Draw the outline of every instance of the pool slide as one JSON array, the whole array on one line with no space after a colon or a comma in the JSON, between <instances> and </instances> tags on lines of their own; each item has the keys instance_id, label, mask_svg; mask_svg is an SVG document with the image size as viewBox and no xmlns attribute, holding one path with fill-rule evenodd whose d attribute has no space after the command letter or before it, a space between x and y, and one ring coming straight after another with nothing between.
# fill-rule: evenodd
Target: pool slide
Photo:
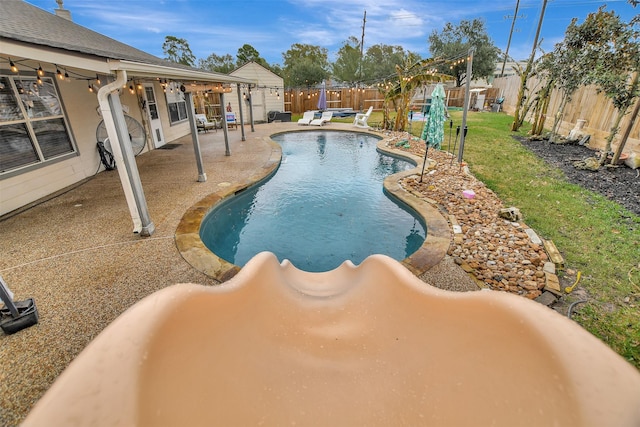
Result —
<instances>
[{"instance_id":1,"label":"pool slide","mask_svg":"<svg viewBox=\"0 0 640 427\"><path fill-rule=\"evenodd\" d=\"M257 255L234 277L220 286L210 287L181 283L149 295L116 319L70 364L31 411L23 425L187 426L212 425L481 425L640 426L640 373L611 349L569 319L544 306L515 295L491 291L456 293L436 289L420 281L398 262L383 255L372 255L357 267L348 261L333 271L318 273L302 272L286 261L280 264L273 254L264 252Z\"/></svg>"}]
</instances>

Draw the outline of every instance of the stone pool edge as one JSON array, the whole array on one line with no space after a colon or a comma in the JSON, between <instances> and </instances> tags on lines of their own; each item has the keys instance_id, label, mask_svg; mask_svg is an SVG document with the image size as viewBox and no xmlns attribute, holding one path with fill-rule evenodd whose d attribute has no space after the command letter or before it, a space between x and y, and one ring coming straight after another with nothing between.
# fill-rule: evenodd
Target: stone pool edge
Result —
<instances>
[{"instance_id":1,"label":"stone pool edge","mask_svg":"<svg viewBox=\"0 0 640 427\"><path fill-rule=\"evenodd\" d=\"M206 247L200 238L200 225L205 216L222 201L255 184L270 177L278 169L282 156L281 146L268 137L264 137L263 141L271 146L271 155L258 171L241 181L235 182L203 198L189 208L180 220L175 233L175 242L181 257L195 269L221 282L229 280L239 272L241 267L220 258ZM403 159L417 166L412 169L394 174L385 178L383 185L389 195L415 212L427 226L427 237L421 247L411 255L400 262L415 275L419 276L440 262L444 257L452 239L447 221L436 208L429 203L404 190L400 184L400 180L411 175L420 174L421 163L423 159L412 154L388 147L389 138L374 132L364 132L360 130L353 132L371 134L383 137L377 144L377 149L384 154ZM430 162L429 167L434 166Z\"/></svg>"}]
</instances>

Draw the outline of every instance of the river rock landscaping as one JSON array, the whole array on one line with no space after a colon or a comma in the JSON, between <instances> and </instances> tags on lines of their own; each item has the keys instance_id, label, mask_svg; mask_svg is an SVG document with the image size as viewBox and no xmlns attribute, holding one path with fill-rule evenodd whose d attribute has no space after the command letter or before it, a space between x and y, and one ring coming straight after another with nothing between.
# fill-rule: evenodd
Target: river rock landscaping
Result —
<instances>
[{"instance_id":1,"label":"river rock landscaping","mask_svg":"<svg viewBox=\"0 0 640 427\"><path fill-rule=\"evenodd\" d=\"M464 164L460 165L448 152L430 149L427 157L436 162L435 168L425 172L421 182L418 175L408 176L401 183L406 190L421 198L427 199L439 208L441 212L450 222L453 238L447 253L474 278L479 287L515 293L532 299L540 298L545 290L560 296L561 290L555 271L556 265L551 262L542 240L526 224L524 218L502 218L500 213L505 207L497 195L472 175ZM424 142L416 138L407 139L406 134L389 134L388 148L399 147L424 158ZM465 190L472 190L475 194L471 199L462 194ZM555 298L544 298L551 301Z\"/></svg>"}]
</instances>

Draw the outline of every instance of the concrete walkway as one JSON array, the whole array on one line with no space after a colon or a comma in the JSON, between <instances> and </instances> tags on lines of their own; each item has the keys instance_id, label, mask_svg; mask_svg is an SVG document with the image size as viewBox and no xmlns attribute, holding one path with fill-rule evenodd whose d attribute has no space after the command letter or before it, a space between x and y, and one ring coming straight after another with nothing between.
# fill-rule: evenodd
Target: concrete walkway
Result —
<instances>
[{"instance_id":1,"label":"concrete walkway","mask_svg":"<svg viewBox=\"0 0 640 427\"><path fill-rule=\"evenodd\" d=\"M246 141L241 141L241 131L229 131L231 156L226 156L222 131L199 133L207 182L197 182L198 173L190 135L175 142L182 145L170 150L153 150L136 158L155 233L146 239L132 233L132 224L117 171L102 172L78 186L0 222L0 274L15 294L17 300L35 297L40 317L39 324L9 336L0 333L0 425L17 425L54 380L91 340L128 307L153 292L177 283L191 282L212 286L219 283L195 269L181 257L174 240L176 229L183 215L193 204L224 186L243 181L269 162L273 148L266 142L270 134L288 130L302 130L295 122L255 125L255 132L245 125ZM471 290L475 287L468 277L449 257L421 278L439 287L455 290ZM350 125L331 123L330 129L354 129Z\"/></svg>"}]
</instances>

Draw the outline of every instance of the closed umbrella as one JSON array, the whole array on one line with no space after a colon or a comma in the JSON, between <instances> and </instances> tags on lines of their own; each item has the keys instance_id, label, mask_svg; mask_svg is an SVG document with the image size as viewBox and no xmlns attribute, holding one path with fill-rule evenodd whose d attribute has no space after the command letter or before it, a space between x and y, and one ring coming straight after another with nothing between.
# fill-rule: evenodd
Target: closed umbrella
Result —
<instances>
[{"instance_id":1,"label":"closed umbrella","mask_svg":"<svg viewBox=\"0 0 640 427\"><path fill-rule=\"evenodd\" d=\"M430 109L425 123L421 137L425 141L426 147L425 158L424 160L422 173L424 174L424 170L426 163L428 150L429 146L439 149L444 138L444 129L443 125L445 120L445 107L444 102L445 94L444 89L441 83L438 83L433 91ZM422 174L420 180L422 182Z\"/></svg>"},{"instance_id":2,"label":"closed umbrella","mask_svg":"<svg viewBox=\"0 0 640 427\"><path fill-rule=\"evenodd\" d=\"M325 82L323 81L318 101L317 106L320 111L322 111L326 110L327 106L326 97Z\"/></svg>"}]
</instances>

